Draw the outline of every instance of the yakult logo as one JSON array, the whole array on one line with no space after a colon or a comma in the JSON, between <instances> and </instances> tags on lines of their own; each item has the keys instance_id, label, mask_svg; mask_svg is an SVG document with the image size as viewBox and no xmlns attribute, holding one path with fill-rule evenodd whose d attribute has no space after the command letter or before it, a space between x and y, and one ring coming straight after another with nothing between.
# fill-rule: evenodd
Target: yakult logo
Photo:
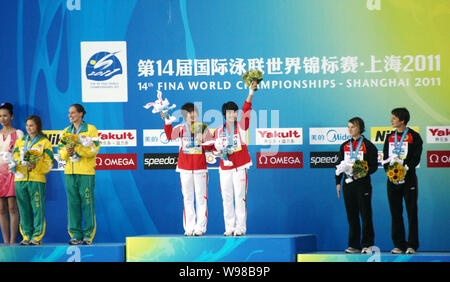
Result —
<instances>
[{"instance_id":1,"label":"yakult logo","mask_svg":"<svg viewBox=\"0 0 450 282\"><path fill-rule=\"evenodd\" d=\"M264 152L262 153L257 153L257 168L303 168L303 157L302 152L279 152L275 153L271 152Z\"/></svg>"},{"instance_id":2,"label":"yakult logo","mask_svg":"<svg viewBox=\"0 0 450 282\"><path fill-rule=\"evenodd\" d=\"M256 128L256 145L299 145L303 144L303 137L302 128Z\"/></svg>"},{"instance_id":3,"label":"yakult logo","mask_svg":"<svg viewBox=\"0 0 450 282\"><path fill-rule=\"evenodd\" d=\"M450 143L450 126L428 126L427 129L427 143Z\"/></svg>"},{"instance_id":4,"label":"yakult logo","mask_svg":"<svg viewBox=\"0 0 450 282\"><path fill-rule=\"evenodd\" d=\"M427 167L450 167L450 151L428 151L427 154Z\"/></svg>"},{"instance_id":5,"label":"yakult logo","mask_svg":"<svg viewBox=\"0 0 450 282\"><path fill-rule=\"evenodd\" d=\"M100 130L98 131L99 141L102 147L116 147L137 146L136 137L136 130Z\"/></svg>"}]
</instances>

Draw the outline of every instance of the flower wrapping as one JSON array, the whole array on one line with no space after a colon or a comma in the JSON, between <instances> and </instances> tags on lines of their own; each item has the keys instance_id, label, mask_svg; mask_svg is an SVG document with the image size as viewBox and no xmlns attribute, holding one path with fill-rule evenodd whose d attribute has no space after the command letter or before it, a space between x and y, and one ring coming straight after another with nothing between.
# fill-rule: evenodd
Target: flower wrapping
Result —
<instances>
[{"instance_id":1,"label":"flower wrapping","mask_svg":"<svg viewBox=\"0 0 450 282\"><path fill-rule=\"evenodd\" d=\"M17 163L14 161L13 154L8 152L4 152L6 153L2 153L3 157L3 159L8 165L8 170L13 173L14 173L16 178L18 179L22 179L24 178L24 174L20 173L19 174L16 170Z\"/></svg>"},{"instance_id":2,"label":"flower wrapping","mask_svg":"<svg viewBox=\"0 0 450 282\"><path fill-rule=\"evenodd\" d=\"M95 142L100 142L98 141L101 139L92 137L81 135L79 137L80 144L85 147L91 147L94 143Z\"/></svg>"},{"instance_id":3,"label":"flower wrapping","mask_svg":"<svg viewBox=\"0 0 450 282\"><path fill-rule=\"evenodd\" d=\"M263 73L259 70L248 70L242 77L247 87L248 86L250 86L253 81L255 81L259 84L263 79Z\"/></svg>"},{"instance_id":4,"label":"flower wrapping","mask_svg":"<svg viewBox=\"0 0 450 282\"><path fill-rule=\"evenodd\" d=\"M339 174L344 173L348 176L345 180L346 184L353 182L353 177L356 177L358 179L365 177L368 173L368 165L367 161L363 160L359 160L349 159L347 160L343 160L340 164L336 166L336 175L341 175Z\"/></svg>"}]
</instances>

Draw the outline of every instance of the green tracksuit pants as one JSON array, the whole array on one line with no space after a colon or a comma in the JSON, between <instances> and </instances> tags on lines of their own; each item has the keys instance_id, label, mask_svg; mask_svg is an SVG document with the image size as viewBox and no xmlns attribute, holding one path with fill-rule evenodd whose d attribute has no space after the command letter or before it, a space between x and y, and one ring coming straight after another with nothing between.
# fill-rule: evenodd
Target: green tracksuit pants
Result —
<instances>
[{"instance_id":1,"label":"green tracksuit pants","mask_svg":"<svg viewBox=\"0 0 450 282\"><path fill-rule=\"evenodd\" d=\"M20 231L24 240L33 240L40 242L44 235L46 227L45 218L45 192L46 184L41 182L29 181L17 181L15 184L16 199L20 216Z\"/></svg>"},{"instance_id":2,"label":"green tracksuit pants","mask_svg":"<svg viewBox=\"0 0 450 282\"><path fill-rule=\"evenodd\" d=\"M68 231L71 237L78 240L82 240L89 239L91 244L96 232L96 222L94 202L95 175L66 174L65 177L66 188L68 207ZM82 225L83 218L84 214L84 229Z\"/></svg>"}]
</instances>

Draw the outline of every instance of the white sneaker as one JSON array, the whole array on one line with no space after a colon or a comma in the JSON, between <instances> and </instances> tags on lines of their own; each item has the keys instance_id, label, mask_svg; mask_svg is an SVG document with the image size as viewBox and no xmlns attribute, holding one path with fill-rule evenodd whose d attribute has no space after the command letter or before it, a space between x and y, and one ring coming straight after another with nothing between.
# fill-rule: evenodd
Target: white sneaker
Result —
<instances>
[{"instance_id":1,"label":"white sneaker","mask_svg":"<svg viewBox=\"0 0 450 282\"><path fill-rule=\"evenodd\" d=\"M402 250L398 248L393 248L395 249L391 250L391 253L394 254L403 254L403 251Z\"/></svg>"},{"instance_id":2,"label":"white sneaker","mask_svg":"<svg viewBox=\"0 0 450 282\"><path fill-rule=\"evenodd\" d=\"M192 231L186 231L184 234L184 236L193 236L194 234L194 232Z\"/></svg>"},{"instance_id":3,"label":"white sneaker","mask_svg":"<svg viewBox=\"0 0 450 282\"><path fill-rule=\"evenodd\" d=\"M239 230L235 230L233 235L236 236L241 236L245 235L245 233Z\"/></svg>"},{"instance_id":4,"label":"white sneaker","mask_svg":"<svg viewBox=\"0 0 450 282\"><path fill-rule=\"evenodd\" d=\"M228 236L233 236L233 232L232 231L228 231L224 233L224 236L230 237Z\"/></svg>"},{"instance_id":5,"label":"white sneaker","mask_svg":"<svg viewBox=\"0 0 450 282\"><path fill-rule=\"evenodd\" d=\"M415 250L413 248L409 248L406 250L406 254L416 254Z\"/></svg>"},{"instance_id":6,"label":"white sneaker","mask_svg":"<svg viewBox=\"0 0 450 282\"><path fill-rule=\"evenodd\" d=\"M362 249L361 253L364 254L372 254L372 249L370 247L366 247Z\"/></svg>"},{"instance_id":7,"label":"white sneaker","mask_svg":"<svg viewBox=\"0 0 450 282\"><path fill-rule=\"evenodd\" d=\"M33 239L29 241L29 245L42 245L41 241L38 241L34 239Z\"/></svg>"},{"instance_id":8,"label":"white sneaker","mask_svg":"<svg viewBox=\"0 0 450 282\"><path fill-rule=\"evenodd\" d=\"M21 241L20 244L21 245L30 245L30 240L25 240L25 239Z\"/></svg>"},{"instance_id":9,"label":"white sneaker","mask_svg":"<svg viewBox=\"0 0 450 282\"><path fill-rule=\"evenodd\" d=\"M358 249L352 247L350 247L346 249L345 252L345 253L352 254L361 253L361 251L362 250Z\"/></svg>"},{"instance_id":10,"label":"white sneaker","mask_svg":"<svg viewBox=\"0 0 450 282\"><path fill-rule=\"evenodd\" d=\"M195 236L203 236L204 234L204 232L200 231L194 231L193 234Z\"/></svg>"}]
</instances>

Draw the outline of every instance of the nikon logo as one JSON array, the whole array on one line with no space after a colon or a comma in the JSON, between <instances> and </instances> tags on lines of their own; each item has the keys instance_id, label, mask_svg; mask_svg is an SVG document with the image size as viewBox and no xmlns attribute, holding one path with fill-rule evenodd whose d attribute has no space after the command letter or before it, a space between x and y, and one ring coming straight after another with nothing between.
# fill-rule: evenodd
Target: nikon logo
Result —
<instances>
[{"instance_id":1,"label":"nikon logo","mask_svg":"<svg viewBox=\"0 0 450 282\"><path fill-rule=\"evenodd\" d=\"M384 144L385 141L387 137L391 133L395 131L395 128L391 127L371 127L371 142L375 144ZM419 132L419 127L413 126L415 127L411 127L414 131Z\"/></svg>"},{"instance_id":2,"label":"nikon logo","mask_svg":"<svg viewBox=\"0 0 450 282\"><path fill-rule=\"evenodd\" d=\"M52 147L57 147L58 144L60 140L62 132L62 130L43 130L44 135L48 138L52 145Z\"/></svg>"}]
</instances>

